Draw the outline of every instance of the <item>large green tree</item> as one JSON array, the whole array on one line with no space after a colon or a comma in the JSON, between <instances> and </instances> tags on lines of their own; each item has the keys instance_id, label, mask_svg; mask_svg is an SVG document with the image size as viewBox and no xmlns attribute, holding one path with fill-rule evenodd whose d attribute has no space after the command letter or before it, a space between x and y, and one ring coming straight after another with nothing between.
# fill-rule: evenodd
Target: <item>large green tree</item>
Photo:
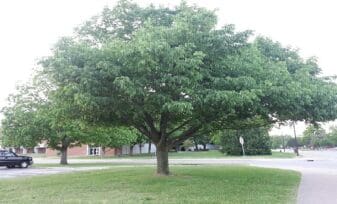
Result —
<instances>
[{"instance_id":1,"label":"large green tree","mask_svg":"<svg viewBox=\"0 0 337 204\"><path fill-rule=\"evenodd\" d=\"M334 84L316 76L319 70L314 61L301 59L296 51L282 48L279 44L264 38L259 38L252 43L248 42L251 31L236 32L233 25L217 26L217 18L214 12L194 6L188 6L184 3L174 9L150 7L143 8L127 1L120 1L114 9L105 8L101 15L95 17L77 29L77 37L64 38L53 48L53 55L42 60L41 64L52 82L73 91L74 105L80 108L85 120L105 124L131 126L146 136L157 146L157 174L169 175L168 158L168 150L203 130L206 125L212 127L210 131L226 128L235 129L251 126L262 126L274 122L289 120L325 121L336 117L336 88Z\"/></svg>"}]
</instances>

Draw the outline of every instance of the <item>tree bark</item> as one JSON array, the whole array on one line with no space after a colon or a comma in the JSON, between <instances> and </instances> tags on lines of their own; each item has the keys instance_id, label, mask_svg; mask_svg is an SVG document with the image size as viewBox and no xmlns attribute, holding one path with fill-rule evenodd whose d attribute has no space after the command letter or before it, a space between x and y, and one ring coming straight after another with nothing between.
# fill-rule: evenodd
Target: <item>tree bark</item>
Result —
<instances>
[{"instance_id":1,"label":"tree bark","mask_svg":"<svg viewBox=\"0 0 337 204\"><path fill-rule=\"evenodd\" d=\"M59 151L61 152L60 164L63 165L67 165L68 164L67 157L67 149L69 148L63 148Z\"/></svg>"},{"instance_id":2,"label":"tree bark","mask_svg":"<svg viewBox=\"0 0 337 204\"><path fill-rule=\"evenodd\" d=\"M180 151L180 144L177 143L175 146L176 152Z\"/></svg>"},{"instance_id":3,"label":"tree bark","mask_svg":"<svg viewBox=\"0 0 337 204\"><path fill-rule=\"evenodd\" d=\"M148 152L148 154L151 154L151 141L149 141Z\"/></svg>"},{"instance_id":4,"label":"tree bark","mask_svg":"<svg viewBox=\"0 0 337 204\"><path fill-rule=\"evenodd\" d=\"M294 151L297 156L299 156L298 144L297 139L296 130L295 126L295 122L294 121L292 125L293 125L294 136L295 140L295 144Z\"/></svg>"},{"instance_id":5,"label":"tree bark","mask_svg":"<svg viewBox=\"0 0 337 204\"><path fill-rule=\"evenodd\" d=\"M134 145L130 145L130 149L129 154L131 156L133 156L133 149Z\"/></svg>"},{"instance_id":6,"label":"tree bark","mask_svg":"<svg viewBox=\"0 0 337 204\"><path fill-rule=\"evenodd\" d=\"M158 175L162 175L166 176L169 175L169 171L168 154L168 145L166 144L156 144L156 149L157 167L157 173Z\"/></svg>"},{"instance_id":7,"label":"tree bark","mask_svg":"<svg viewBox=\"0 0 337 204\"><path fill-rule=\"evenodd\" d=\"M142 154L142 144L139 144L139 153Z\"/></svg>"},{"instance_id":8,"label":"tree bark","mask_svg":"<svg viewBox=\"0 0 337 204\"><path fill-rule=\"evenodd\" d=\"M105 151L106 149L103 145L101 148L101 157L103 158L105 155Z\"/></svg>"}]
</instances>

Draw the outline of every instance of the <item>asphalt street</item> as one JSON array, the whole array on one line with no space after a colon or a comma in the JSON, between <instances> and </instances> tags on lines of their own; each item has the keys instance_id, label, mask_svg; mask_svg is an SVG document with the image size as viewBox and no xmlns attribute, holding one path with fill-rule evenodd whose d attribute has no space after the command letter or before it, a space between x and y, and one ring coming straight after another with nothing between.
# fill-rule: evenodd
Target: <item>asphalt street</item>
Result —
<instances>
[{"instance_id":1,"label":"asphalt street","mask_svg":"<svg viewBox=\"0 0 337 204\"><path fill-rule=\"evenodd\" d=\"M68 173L78 171L82 171L99 170L109 168L107 167L79 167L75 168L65 167L56 167L40 168L30 167L26 169L19 168L9 169L5 168L7 167L0 167L0 179L13 178L28 177L35 176L48 175L53 174Z\"/></svg>"}]
</instances>

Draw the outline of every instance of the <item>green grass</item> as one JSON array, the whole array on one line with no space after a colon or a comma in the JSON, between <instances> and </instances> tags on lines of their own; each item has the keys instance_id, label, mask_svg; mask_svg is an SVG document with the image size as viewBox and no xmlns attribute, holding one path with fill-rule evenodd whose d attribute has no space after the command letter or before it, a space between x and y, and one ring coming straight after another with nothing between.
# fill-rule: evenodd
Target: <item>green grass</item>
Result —
<instances>
[{"instance_id":1,"label":"green grass","mask_svg":"<svg viewBox=\"0 0 337 204\"><path fill-rule=\"evenodd\" d=\"M180 152L170 152L169 154L169 158L173 159L196 158L221 158L226 159L226 158L230 159L249 158L291 158L295 157L295 154L291 153L278 152L274 151L273 150L272 155L268 155L248 156L243 157L241 156L232 156L226 155L217 150L213 150L209 151L202 151L194 152L190 151ZM81 157L77 157L75 158L82 159L101 159L99 158L108 159L119 159L123 158L128 159L142 159L155 158L154 154L149 155L149 154L136 154L132 156L127 155L123 156L108 156L104 157L96 156Z\"/></svg>"},{"instance_id":2,"label":"green grass","mask_svg":"<svg viewBox=\"0 0 337 204\"><path fill-rule=\"evenodd\" d=\"M126 163L112 162L114 163L106 162L101 162L97 161L99 162L83 163L70 163L67 165L62 165L58 163L42 163L33 164L33 166L29 168L33 168L38 167L36 168L44 167L62 167L67 168L88 167L112 167L137 166L154 166L154 164L142 164L136 163L138 164L132 163Z\"/></svg>"},{"instance_id":3,"label":"green grass","mask_svg":"<svg viewBox=\"0 0 337 204\"><path fill-rule=\"evenodd\" d=\"M203 167L205 166L183 167L176 166L172 168L174 175L166 177L158 176L154 175L154 167L120 168L113 168L106 170L56 175L16 179L2 180L0 184L0 203L46 203L50 204L57 203L76 203L80 204L85 203L149 203L153 204L168 203L180 203L184 204L189 203L229 203L227 204L246 203L258 204L267 203L295 203L295 199L300 179L300 174L293 171L236 166L219 166Z\"/></svg>"},{"instance_id":4,"label":"green grass","mask_svg":"<svg viewBox=\"0 0 337 204\"><path fill-rule=\"evenodd\" d=\"M122 166L147 165L149 164L138 162L137 163L131 162L119 162L116 160L113 162L100 162L100 159L139 159L155 159L154 155L143 154L141 155L128 156L116 157L76 157L76 159L90 159L95 160L95 162L75 163L71 163L71 159L69 162L69 165L60 165L59 163L55 164L51 163L40 164L38 163L33 165L33 167L91 167L96 166L94 167L101 166ZM207 151L203 152L178 152L180 153L173 152L169 152L170 159L182 159L186 158L190 159L205 158L231 159L239 159L270 158L268 159L277 158L291 158L295 156L293 153L273 152L273 155L255 156L244 156L246 157L238 156L227 156L218 151Z\"/></svg>"},{"instance_id":5,"label":"green grass","mask_svg":"<svg viewBox=\"0 0 337 204\"><path fill-rule=\"evenodd\" d=\"M247 156L244 157L240 156L234 156L226 155L216 150L210 150L212 151L208 151L190 152L171 152L169 155L170 158L231 158L229 159L238 158L292 158L296 155L292 153L275 152L272 152L272 155L267 155Z\"/></svg>"}]
</instances>

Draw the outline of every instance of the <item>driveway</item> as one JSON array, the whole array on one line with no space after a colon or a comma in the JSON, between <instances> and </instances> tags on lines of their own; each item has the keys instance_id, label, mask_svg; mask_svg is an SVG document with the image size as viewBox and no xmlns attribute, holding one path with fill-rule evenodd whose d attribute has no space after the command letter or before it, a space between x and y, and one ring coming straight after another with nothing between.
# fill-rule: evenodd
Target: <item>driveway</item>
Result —
<instances>
[{"instance_id":1,"label":"driveway","mask_svg":"<svg viewBox=\"0 0 337 204\"><path fill-rule=\"evenodd\" d=\"M301 153L303 157L292 160L285 159L287 160L251 161L248 162L250 165L264 167L287 169L295 170L301 172L302 176L300 187L298 193L297 204L337 204L337 151L305 151Z\"/></svg>"}]
</instances>

